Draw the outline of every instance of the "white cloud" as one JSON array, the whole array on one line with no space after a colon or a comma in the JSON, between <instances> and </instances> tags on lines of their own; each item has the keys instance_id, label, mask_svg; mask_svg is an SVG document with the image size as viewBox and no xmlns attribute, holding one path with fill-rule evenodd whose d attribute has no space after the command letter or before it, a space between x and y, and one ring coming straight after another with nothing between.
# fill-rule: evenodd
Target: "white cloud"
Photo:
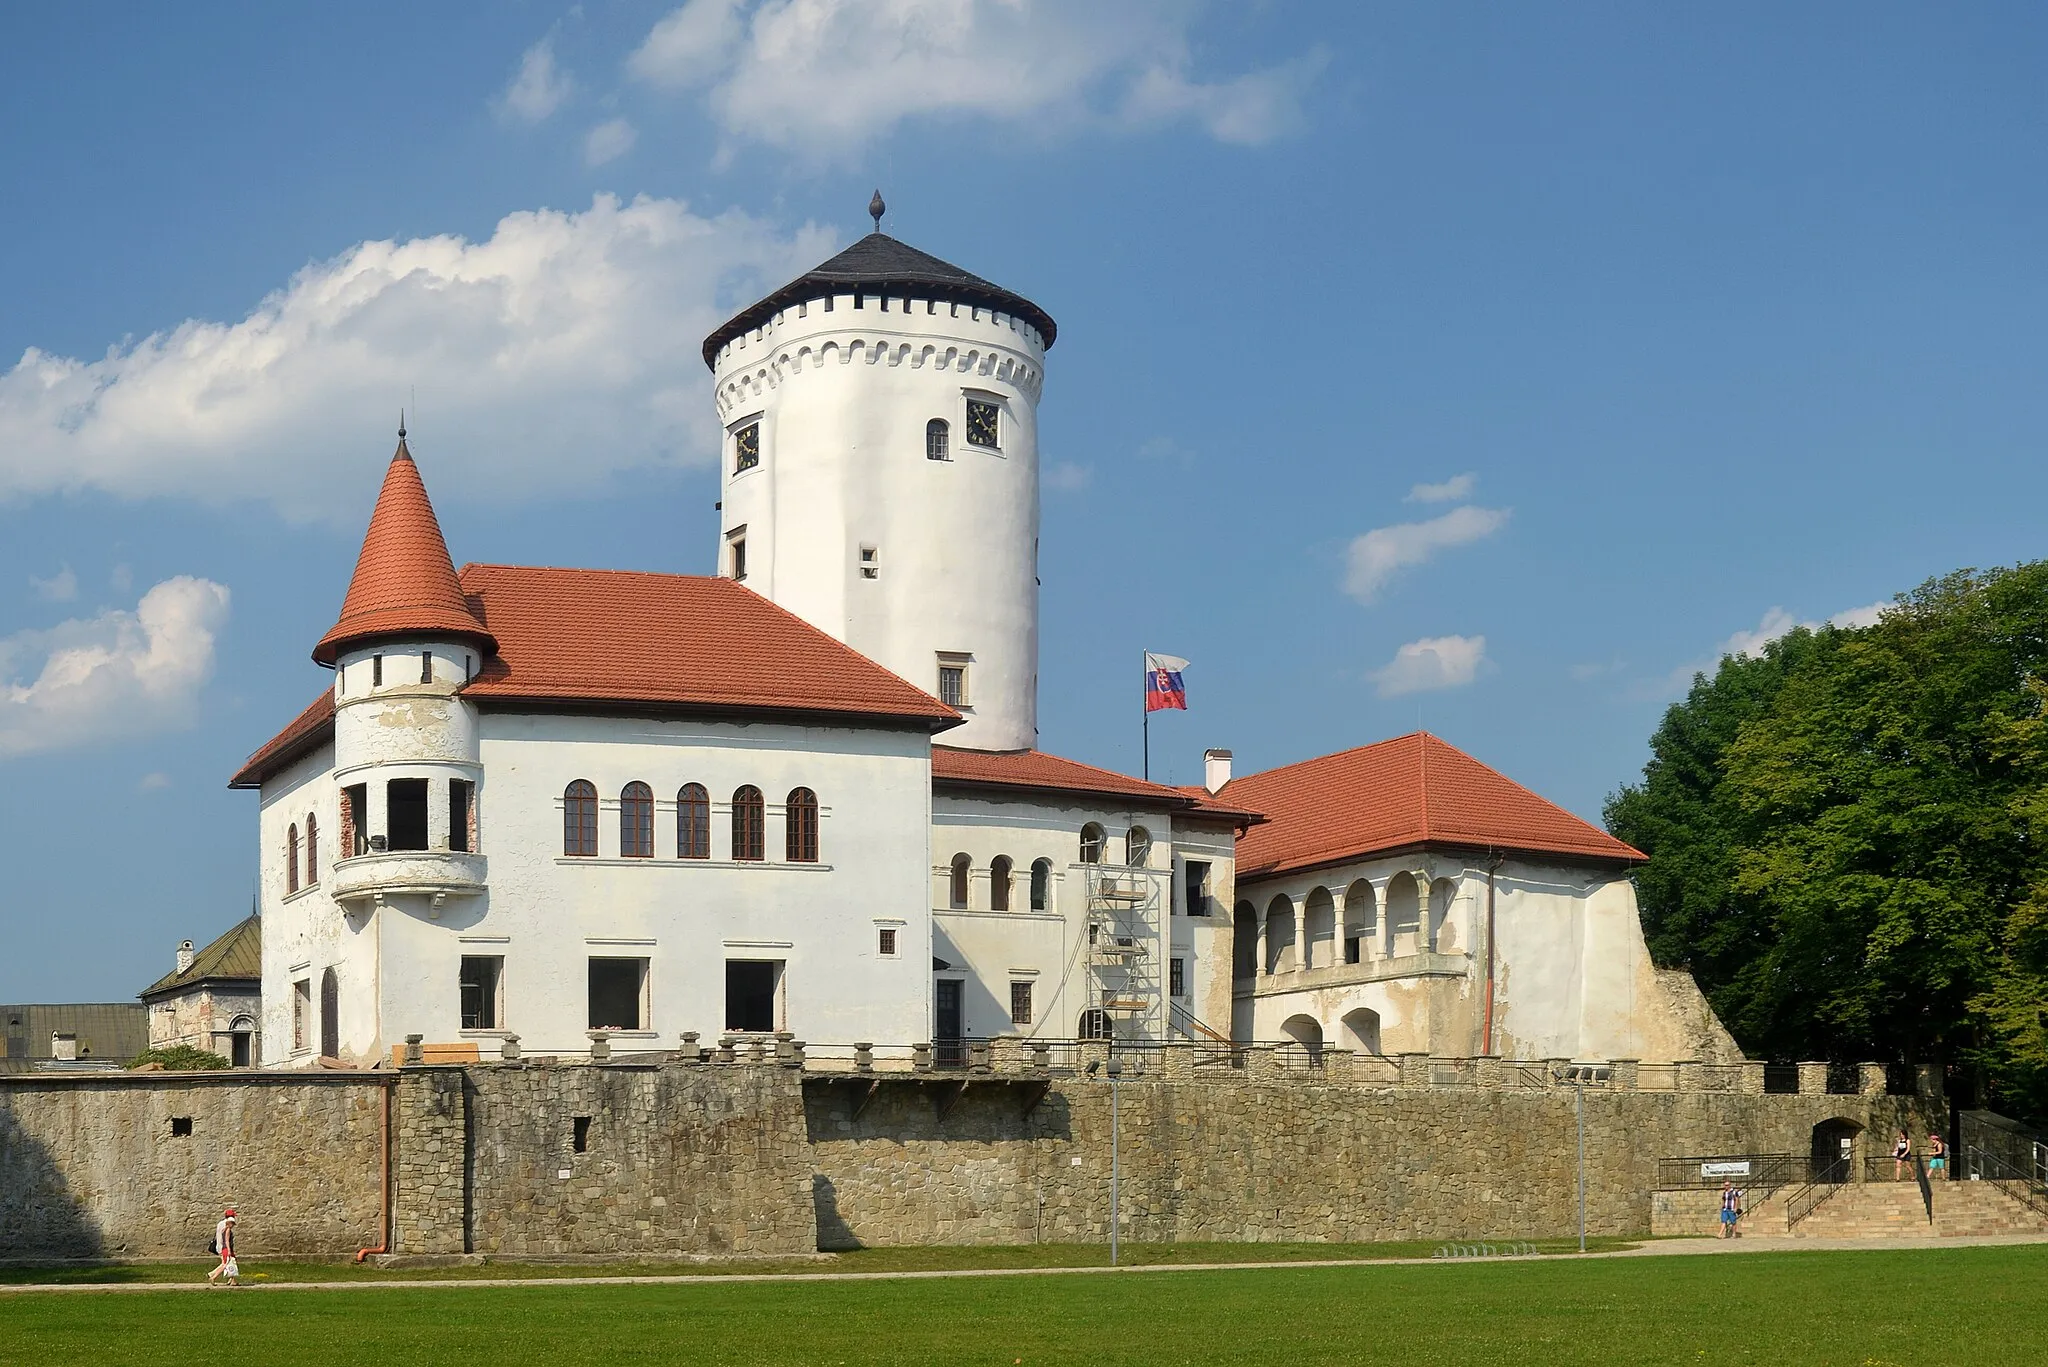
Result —
<instances>
[{"instance_id":1,"label":"white cloud","mask_svg":"<svg viewBox=\"0 0 2048 1367\"><path fill-rule=\"evenodd\" d=\"M28 582L39 598L47 601L66 602L76 599L78 591L78 579L70 566L66 563L55 576L45 578L31 576Z\"/></svg>"},{"instance_id":2,"label":"white cloud","mask_svg":"<svg viewBox=\"0 0 2048 1367\"><path fill-rule=\"evenodd\" d=\"M144 774L138 781L136 787L138 792L158 791L169 788L172 782L169 775L160 771Z\"/></svg>"},{"instance_id":3,"label":"white cloud","mask_svg":"<svg viewBox=\"0 0 2048 1367\"><path fill-rule=\"evenodd\" d=\"M1457 501L1470 497L1478 481L1475 473L1464 473L1438 484L1418 484L1412 487L1404 501L1429 503Z\"/></svg>"},{"instance_id":4,"label":"white cloud","mask_svg":"<svg viewBox=\"0 0 2048 1367\"><path fill-rule=\"evenodd\" d=\"M1876 624L1884 612L1897 605L1892 599L1841 611L1828 618L1829 624L1845 629L1858 629Z\"/></svg>"},{"instance_id":5,"label":"white cloud","mask_svg":"<svg viewBox=\"0 0 2048 1367\"><path fill-rule=\"evenodd\" d=\"M1668 696L1688 691L1696 675L1704 673L1711 676L1720 660L1725 657L1752 658L1762 655L1766 646L1798 628L1814 631L1827 624L1844 629L1856 629L1874 625L1883 612L1896 606L1892 599L1839 611L1823 622L1801 618L1779 605L1765 611L1756 627L1737 631L1719 644L1711 660L1696 660L1677 667L1662 679L1660 688L1653 680L1644 696Z\"/></svg>"},{"instance_id":6,"label":"white cloud","mask_svg":"<svg viewBox=\"0 0 2048 1367\"><path fill-rule=\"evenodd\" d=\"M213 672L216 636L228 617L229 590L212 581L180 576L151 587L134 611L110 610L92 618L71 620L49 630L25 631L0 640L0 759L187 726L195 719L200 691Z\"/></svg>"},{"instance_id":7,"label":"white cloud","mask_svg":"<svg viewBox=\"0 0 2048 1367\"><path fill-rule=\"evenodd\" d=\"M546 120L567 100L573 89L573 81L567 72L557 69L552 35L532 45L523 54L519 68L496 102L499 112L505 117L530 124L537 124Z\"/></svg>"},{"instance_id":8,"label":"white cloud","mask_svg":"<svg viewBox=\"0 0 2048 1367\"><path fill-rule=\"evenodd\" d=\"M811 226L786 234L739 212L703 218L676 200L598 196L584 212L514 212L481 242L454 236L363 243L304 269L237 322L194 320L84 360L30 349L11 371L0 371L0 501L91 488L126 497L183 496L218 503L265 500L290 517L361 527L392 444L390 427L413 385L430 422L415 425L414 449L437 496L506 497L583 489L621 469L713 458L716 433L700 340L734 310L830 254L833 235Z\"/></svg>"},{"instance_id":9,"label":"white cloud","mask_svg":"<svg viewBox=\"0 0 2048 1367\"><path fill-rule=\"evenodd\" d=\"M1400 571L1427 563L1438 551L1483 539L1504 528L1510 517L1510 510L1464 506L1424 522L1377 528L1353 539L1348 550L1345 592L1362 602L1369 604Z\"/></svg>"},{"instance_id":10,"label":"white cloud","mask_svg":"<svg viewBox=\"0 0 2048 1367\"><path fill-rule=\"evenodd\" d=\"M1376 683L1380 697L1393 697L1417 692L1438 690L1469 685L1486 662L1484 636L1447 636L1419 640L1400 646L1391 663L1367 676Z\"/></svg>"},{"instance_id":11,"label":"white cloud","mask_svg":"<svg viewBox=\"0 0 2048 1367\"><path fill-rule=\"evenodd\" d=\"M637 139L637 132L631 123L621 117L593 126L585 137L584 158L587 165L594 167L608 163L629 152Z\"/></svg>"},{"instance_id":12,"label":"white cloud","mask_svg":"<svg viewBox=\"0 0 2048 1367\"><path fill-rule=\"evenodd\" d=\"M1088 467L1072 462L1059 462L1047 468L1042 477L1042 484L1045 489L1058 492L1075 492L1087 488L1092 481L1092 470Z\"/></svg>"},{"instance_id":13,"label":"white cloud","mask_svg":"<svg viewBox=\"0 0 2048 1367\"><path fill-rule=\"evenodd\" d=\"M1089 128L1134 129L1191 122L1222 142L1259 145L1302 125L1302 98L1328 61L1321 49L1273 66L1205 81L1194 74L1188 33L1197 15L1192 7L1166 0L745 0L689 0L658 22L627 62L628 73L651 86L672 91L703 90L713 119L729 139L762 142L817 159L850 152L908 119L975 118L1010 124L1040 136Z\"/></svg>"}]
</instances>

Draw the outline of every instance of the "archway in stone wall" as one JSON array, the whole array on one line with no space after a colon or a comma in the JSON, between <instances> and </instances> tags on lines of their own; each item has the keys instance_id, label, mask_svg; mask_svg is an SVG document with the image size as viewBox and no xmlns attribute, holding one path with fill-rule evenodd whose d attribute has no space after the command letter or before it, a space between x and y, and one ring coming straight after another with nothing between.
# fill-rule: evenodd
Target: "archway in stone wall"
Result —
<instances>
[{"instance_id":1,"label":"archway in stone wall","mask_svg":"<svg viewBox=\"0 0 2048 1367\"><path fill-rule=\"evenodd\" d=\"M1324 968L1336 963L1336 914L1334 898L1326 887L1313 888L1305 900L1303 911L1304 927L1303 966L1307 968Z\"/></svg>"},{"instance_id":2,"label":"archway in stone wall","mask_svg":"<svg viewBox=\"0 0 2048 1367\"><path fill-rule=\"evenodd\" d=\"M1853 1180L1857 1141L1864 1127L1857 1122L1843 1117L1835 1117L1820 1122L1812 1128L1811 1148L1812 1180L1816 1182L1843 1183Z\"/></svg>"},{"instance_id":3,"label":"archway in stone wall","mask_svg":"<svg viewBox=\"0 0 2048 1367\"><path fill-rule=\"evenodd\" d=\"M1456 884L1448 879L1438 879L1431 885L1428 936L1425 947L1444 953L1456 952L1460 947L1459 926L1451 913L1457 894Z\"/></svg>"},{"instance_id":4,"label":"archway in stone wall","mask_svg":"<svg viewBox=\"0 0 2048 1367\"><path fill-rule=\"evenodd\" d=\"M1386 905L1390 955L1397 958L1418 953L1421 927L1421 895L1415 879L1410 873L1402 872L1395 875L1386 888Z\"/></svg>"},{"instance_id":5,"label":"archway in stone wall","mask_svg":"<svg viewBox=\"0 0 2048 1367\"><path fill-rule=\"evenodd\" d=\"M1319 1022L1307 1015L1295 1015L1284 1021L1281 1028L1283 1035L1303 1052L1310 1061L1320 1061L1324 1045L1323 1031Z\"/></svg>"},{"instance_id":6,"label":"archway in stone wall","mask_svg":"<svg viewBox=\"0 0 2048 1367\"><path fill-rule=\"evenodd\" d=\"M321 1056L339 1057L338 982L335 970L331 966L323 971L321 979L319 1032Z\"/></svg>"},{"instance_id":7,"label":"archway in stone wall","mask_svg":"<svg viewBox=\"0 0 2048 1367\"><path fill-rule=\"evenodd\" d=\"M1353 882L1346 891L1343 914L1344 920L1345 963L1367 963L1383 956L1378 946L1378 919L1374 892L1368 880L1360 879Z\"/></svg>"},{"instance_id":8,"label":"archway in stone wall","mask_svg":"<svg viewBox=\"0 0 2048 1367\"><path fill-rule=\"evenodd\" d=\"M1283 894L1275 896L1269 904L1266 916L1266 941L1265 970L1267 974L1291 972L1297 967L1296 926L1295 909L1290 899Z\"/></svg>"},{"instance_id":9,"label":"archway in stone wall","mask_svg":"<svg viewBox=\"0 0 2048 1367\"><path fill-rule=\"evenodd\" d=\"M1341 1020L1350 1046L1355 1050L1373 1055L1382 1054L1380 1023L1380 1018L1377 1012L1369 1008L1360 1007L1346 1014Z\"/></svg>"},{"instance_id":10,"label":"archway in stone wall","mask_svg":"<svg viewBox=\"0 0 2048 1367\"><path fill-rule=\"evenodd\" d=\"M1258 974L1258 911L1251 902L1241 901L1235 905L1233 921L1233 975L1235 979L1253 979Z\"/></svg>"}]
</instances>

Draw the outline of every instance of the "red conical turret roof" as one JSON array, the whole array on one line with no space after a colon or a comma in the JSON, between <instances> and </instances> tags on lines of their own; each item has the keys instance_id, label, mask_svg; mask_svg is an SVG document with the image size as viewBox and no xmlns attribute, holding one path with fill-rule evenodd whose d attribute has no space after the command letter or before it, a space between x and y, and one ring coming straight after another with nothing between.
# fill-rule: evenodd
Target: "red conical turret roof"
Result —
<instances>
[{"instance_id":1,"label":"red conical turret roof","mask_svg":"<svg viewBox=\"0 0 2048 1367\"><path fill-rule=\"evenodd\" d=\"M437 519L401 429L399 444L388 469L339 618L314 649L313 660L331 667L342 647L385 636L439 636L478 641L487 652L496 645L462 593Z\"/></svg>"}]
</instances>

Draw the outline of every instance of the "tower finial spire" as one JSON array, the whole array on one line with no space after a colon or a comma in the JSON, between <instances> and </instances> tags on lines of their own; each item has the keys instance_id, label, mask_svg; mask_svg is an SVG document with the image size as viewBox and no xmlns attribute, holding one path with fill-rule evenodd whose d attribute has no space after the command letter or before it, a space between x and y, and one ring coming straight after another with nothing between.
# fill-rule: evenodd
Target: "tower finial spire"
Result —
<instances>
[{"instance_id":1,"label":"tower finial spire","mask_svg":"<svg viewBox=\"0 0 2048 1367\"><path fill-rule=\"evenodd\" d=\"M874 232L880 233L882 218L886 212L886 204L877 188L874 193L869 204L868 211L874 221Z\"/></svg>"},{"instance_id":2,"label":"tower finial spire","mask_svg":"<svg viewBox=\"0 0 2048 1367\"><path fill-rule=\"evenodd\" d=\"M401 441L405 439L407 434L404 409L401 408L398 430L398 435Z\"/></svg>"}]
</instances>

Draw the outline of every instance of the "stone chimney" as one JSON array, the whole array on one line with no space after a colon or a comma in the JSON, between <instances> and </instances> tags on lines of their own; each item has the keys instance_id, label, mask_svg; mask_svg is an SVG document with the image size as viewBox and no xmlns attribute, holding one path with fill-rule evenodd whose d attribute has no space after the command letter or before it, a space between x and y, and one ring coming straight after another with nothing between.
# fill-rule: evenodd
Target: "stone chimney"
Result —
<instances>
[{"instance_id":1,"label":"stone chimney","mask_svg":"<svg viewBox=\"0 0 2048 1367\"><path fill-rule=\"evenodd\" d=\"M1233 756L1232 750L1212 748L1204 751L1204 786L1212 796L1231 780Z\"/></svg>"},{"instance_id":2,"label":"stone chimney","mask_svg":"<svg viewBox=\"0 0 2048 1367\"><path fill-rule=\"evenodd\" d=\"M195 954L193 941L187 939L179 942L176 953L176 972L183 973L190 969L194 961Z\"/></svg>"},{"instance_id":3,"label":"stone chimney","mask_svg":"<svg viewBox=\"0 0 2048 1367\"><path fill-rule=\"evenodd\" d=\"M51 1057L58 1061L74 1061L79 1057L76 1033L53 1031Z\"/></svg>"}]
</instances>

